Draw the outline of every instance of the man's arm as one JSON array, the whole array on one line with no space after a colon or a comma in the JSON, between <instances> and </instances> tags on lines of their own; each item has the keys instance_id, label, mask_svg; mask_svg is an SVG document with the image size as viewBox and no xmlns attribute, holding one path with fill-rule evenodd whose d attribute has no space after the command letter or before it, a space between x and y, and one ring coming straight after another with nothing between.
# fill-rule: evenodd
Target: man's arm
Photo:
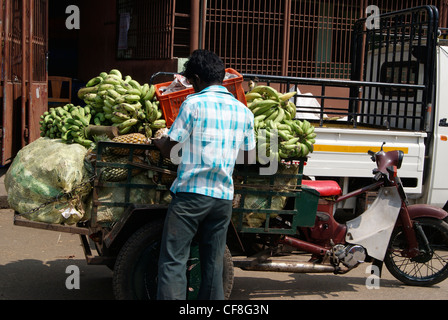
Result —
<instances>
[{"instance_id":1,"label":"man's arm","mask_svg":"<svg viewBox=\"0 0 448 320\"><path fill-rule=\"evenodd\" d=\"M153 142L156 147L160 150L163 157L166 158L170 159L171 151L174 146L178 144L178 142L174 140L171 140L168 136L164 136L159 139L154 139Z\"/></svg>"}]
</instances>

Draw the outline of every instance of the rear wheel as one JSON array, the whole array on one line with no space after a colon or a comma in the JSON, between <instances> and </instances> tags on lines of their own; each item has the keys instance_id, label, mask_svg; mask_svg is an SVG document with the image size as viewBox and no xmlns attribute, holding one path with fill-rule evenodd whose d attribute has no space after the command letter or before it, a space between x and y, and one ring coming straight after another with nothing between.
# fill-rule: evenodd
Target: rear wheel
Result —
<instances>
[{"instance_id":1,"label":"rear wheel","mask_svg":"<svg viewBox=\"0 0 448 320\"><path fill-rule=\"evenodd\" d=\"M148 300L156 299L157 291L157 277L158 261L163 224L162 220L149 223L140 229L130 237L121 250L117 258L115 265L113 279L113 288L116 299L121 300ZM187 271L188 288L186 288L187 294L187 299L195 299L197 295L200 284L200 268L199 253L197 244L192 244L190 258L187 265ZM223 278L225 299L229 298L233 287L234 271L232 257L227 247L224 258L224 267Z\"/></svg>"},{"instance_id":2,"label":"rear wheel","mask_svg":"<svg viewBox=\"0 0 448 320\"><path fill-rule=\"evenodd\" d=\"M416 231L420 254L412 258L407 257L403 254L407 248L407 242L402 227L397 227L393 232L384 261L387 268L392 275L397 279L408 285L423 286L428 286L433 285L442 281L448 277L448 224L441 220L423 218L417 219L417 223L421 226L429 245L425 244L426 240Z\"/></svg>"}]
</instances>

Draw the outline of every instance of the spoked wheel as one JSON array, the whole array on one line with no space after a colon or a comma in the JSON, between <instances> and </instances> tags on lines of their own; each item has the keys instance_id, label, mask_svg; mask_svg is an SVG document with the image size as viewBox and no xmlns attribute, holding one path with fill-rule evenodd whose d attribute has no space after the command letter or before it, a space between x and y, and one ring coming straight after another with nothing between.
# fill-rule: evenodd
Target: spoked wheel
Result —
<instances>
[{"instance_id":1,"label":"spoked wheel","mask_svg":"<svg viewBox=\"0 0 448 320\"><path fill-rule=\"evenodd\" d=\"M420 254L415 257L407 257L403 254L407 248L407 242L402 227L397 227L393 232L384 261L387 268L392 275L397 279L408 285L421 286L430 286L440 282L448 277L448 224L441 220L421 218L417 220L418 224L422 227L426 239L418 232L416 232Z\"/></svg>"},{"instance_id":2,"label":"spoked wheel","mask_svg":"<svg viewBox=\"0 0 448 320\"><path fill-rule=\"evenodd\" d=\"M162 231L163 221L155 221L146 225L133 234L125 244L121 250L117 258L114 270L113 281L113 288L116 299L121 300L149 300L156 299L157 287L158 260L160 248L160 242ZM190 257L187 266L188 289L186 287L187 299L192 300L196 299L200 284L201 279L200 274L200 268L199 253L197 245L192 245ZM225 298L228 299L233 287L234 271L233 273L233 262L230 252L227 247L224 258L224 270L223 279Z\"/></svg>"}]
</instances>

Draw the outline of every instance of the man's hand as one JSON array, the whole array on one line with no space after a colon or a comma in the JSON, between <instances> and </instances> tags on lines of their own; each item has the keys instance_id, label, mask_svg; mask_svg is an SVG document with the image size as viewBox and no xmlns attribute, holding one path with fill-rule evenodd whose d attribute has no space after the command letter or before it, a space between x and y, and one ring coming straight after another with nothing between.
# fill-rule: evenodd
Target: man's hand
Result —
<instances>
[{"instance_id":1,"label":"man's hand","mask_svg":"<svg viewBox=\"0 0 448 320\"><path fill-rule=\"evenodd\" d=\"M152 140L154 145L160 150L163 157L168 159L170 158L170 154L173 147L178 144L178 142L170 139L168 136L163 136L159 139L154 139Z\"/></svg>"}]
</instances>

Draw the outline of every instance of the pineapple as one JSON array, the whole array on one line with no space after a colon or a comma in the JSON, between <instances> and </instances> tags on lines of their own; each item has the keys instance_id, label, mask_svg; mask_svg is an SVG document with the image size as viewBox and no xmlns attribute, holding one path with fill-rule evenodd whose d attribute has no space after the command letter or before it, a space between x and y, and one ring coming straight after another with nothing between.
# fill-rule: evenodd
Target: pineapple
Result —
<instances>
[{"instance_id":1,"label":"pineapple","mask_svg":"<svg viewBox=\"0 0 448 320\"><path fill-rule=\"evenodd\" d=\"M138 144L149 144L150 140L143 134L139 133L130 133L132 134L127 134L118 136L112 139L113 142L123 143ZM113 153L117 155L128 155L131 149L127 148L111 148ZM134 154L141 154L145 151L142 149L135 149Z\"/></svg>"},{"instance_id":2,"label":"pineapple","mask_svg":"<svg viewBox=\"0 0 448 320\"><path fill-rule=\"evenodd\" d=\"M158 139L164 137L162 136L167 136L168 132L168 128L162 128L158 130L157 130L154 135L154 139Z\"/></svg>"},{"instance_id":3,"label":"pineapple","mask_svg":"<svg viewBox=\"0 0 448 320\"><path fill-rule=\"evenodd\" d=\"M177 167L171 162L172 161L168 158L166 158L162 157L162 163L161 160L161 154L159 150L150 150L147 155L149 161L152 165L157 166L167 167L167 168L172 170L173 169Z\"/></svg>"},{"instance_id":4,"label":"pineapple","mask_svg":"<svg viewBox=\"0 0 448 320\"><path fill-rule=\"evenodd\" d=\"M102 181L109 181L114 182L121 181L126 179L128 175L128 169L115 167L104 167L102 171L100 176ZM128 163L128 156L123 156L108 154L103 157L102 161L105 162L124 164ZM144 160L140 157L134 157L132 162L140 163L144 163ZM142 171L141 169L132 169L132 176L136 175Z\"/></svg>"}]
</instances>

